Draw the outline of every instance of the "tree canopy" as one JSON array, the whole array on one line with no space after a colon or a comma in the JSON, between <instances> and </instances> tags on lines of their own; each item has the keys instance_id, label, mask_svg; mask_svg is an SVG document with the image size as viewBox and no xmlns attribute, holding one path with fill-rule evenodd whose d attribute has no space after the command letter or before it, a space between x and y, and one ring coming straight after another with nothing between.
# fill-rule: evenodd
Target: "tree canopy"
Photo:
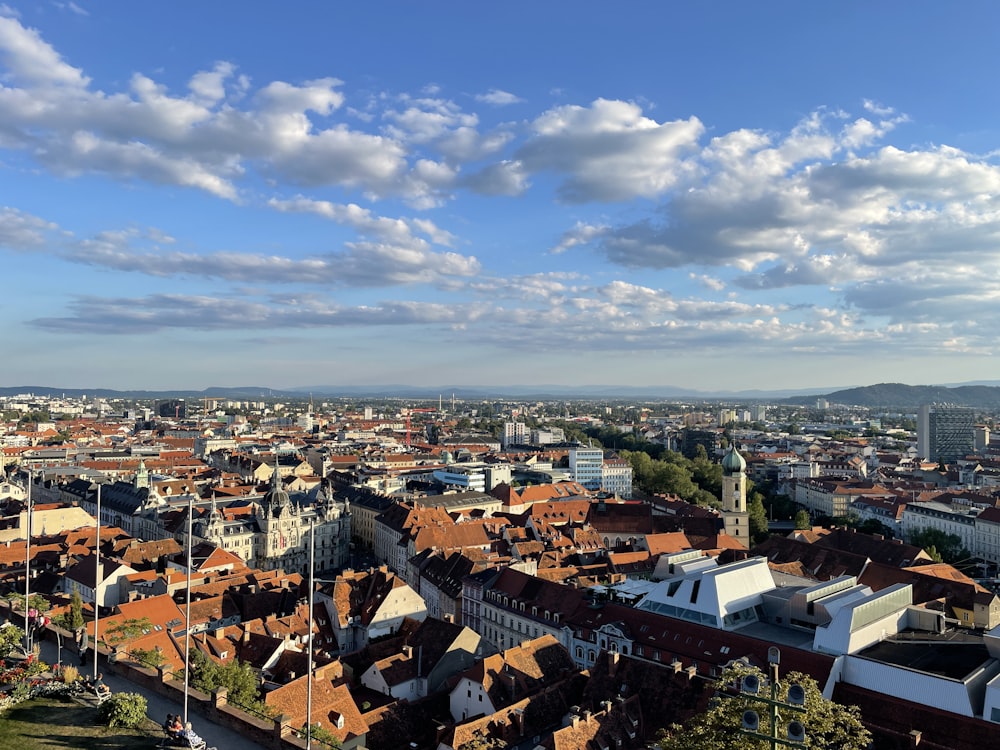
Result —
<instances>
[{"instance_id":1,"label":"tree canopy","mask_svg":"<svg viewBox=\"0 0 1000 750\"><path fill-rule=\"evenodd\" d=\"M920 547L933 557L932 548L943 562L953 564L966 560L971 556L969 551L962 544L961 538L957 535L947 533L938 529L927 528L910 535L910 543Z\"/></svg>"},{"instance_id":2,"label":"tree canopy","mask_svg":"<svg viewBox=\"0 0 1000 750\"><path fill-rule=\"evenodd\" d=\"M674 724L659 733L656 746L662 750L766 750L769 742L744 735L741 731L743 713L748 710L755 710L762 716L761 726L766 727L767 706L738 693L738 687L745 676L752 674L758 677L762 685L766 685L765 674L739 661L725 669L718 681L720 692L706 712L695 716L683 725ZM824 698L815 680L806 675L793 672L782 676L778 692L779 699L786 700L789 685L800 684L805 692L805 713L793 716L806 727L806 746L812 750L865 750L873 738L861 722L859 708L852 706L844 706ZM783 720L786 724L793 717L786 713Z\"/></svg>"}]
</instances>

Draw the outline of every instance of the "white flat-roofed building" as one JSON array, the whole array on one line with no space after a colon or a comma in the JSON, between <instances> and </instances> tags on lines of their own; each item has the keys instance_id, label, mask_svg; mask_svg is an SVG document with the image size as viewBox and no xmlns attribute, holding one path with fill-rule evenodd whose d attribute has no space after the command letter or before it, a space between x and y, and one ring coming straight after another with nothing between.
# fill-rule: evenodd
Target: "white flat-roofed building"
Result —
<instances>
[{"instance_id":1,"label":"white flat-roofed building","mask_svg":"<svg viewBox=\"0 0 1000 750\"><path fill-rule=\"evenodd\" d=\"M733 629L763 619L763 594L776 587L765 557L755 557L706 570L700 570L685 576L669 578L661 582L637 604L637 608L722 629Z\"/></svg>"},{"instance_id":2,"label":"white flat-roofed building","mask_svg":"<svg viewBox=\"0 0 1000 750\"><path fill-rule=\"evenodd\" d=\"M909 607L912 603L912 585L900 583L886 588L870 596L845 601L833 611L830 622L816 628L814 640L814 651L832 654L846 654L855 653L882 640L889 634L895 634L906 627Z\"/></svg>"}]
</instances>

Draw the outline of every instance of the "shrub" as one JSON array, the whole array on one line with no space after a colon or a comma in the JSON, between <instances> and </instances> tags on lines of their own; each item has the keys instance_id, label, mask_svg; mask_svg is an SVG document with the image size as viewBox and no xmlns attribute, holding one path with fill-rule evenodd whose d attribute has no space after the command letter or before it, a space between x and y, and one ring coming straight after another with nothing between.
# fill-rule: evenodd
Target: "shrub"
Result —
<instances>
[{"instance_id":1,"label":"shrub","mask_svg":"<svg viewBox=\"0 0 1000 750\"><path fill-rule=\"evenodd\" d=\"M137 693L114 693L100 705L98 712L98 721L112 728L138 728L146 721L147 707L147 702L145 697Z\"/></svg>"},{"instance_id":2,"label":"shrub","mask_svg":"<svg viewBox=\"0 0 1000 750\"><path fill-rule=\"evenodd\" d=\"M80 675L77 667L73 665L67 665L62 668L62 678L65 683L70 684L78 680Z\"/></svg>"}]
</instances>

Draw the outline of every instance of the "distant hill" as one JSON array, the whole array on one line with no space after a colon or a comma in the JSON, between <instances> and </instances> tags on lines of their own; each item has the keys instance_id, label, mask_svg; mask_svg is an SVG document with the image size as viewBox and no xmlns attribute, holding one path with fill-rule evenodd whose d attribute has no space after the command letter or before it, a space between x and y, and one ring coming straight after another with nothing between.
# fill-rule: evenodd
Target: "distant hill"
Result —
<instances>
[{"instance_id":1,"label":"distant hill","mask_svg":"<svg viewBox=\"0 0 1000 750\"><path fill-rule=\"evenodd\" d=\"M832 404L841 404L874 408L897 408L915 411L921 405L938 403L987 409L1000 408L1000 387L981 385L964 385L955 387L937 386L915 386L898 383L883 383L870 386L852 388L829 393L822 396ZM814 405L816 397L797 396L784 401L790 404Z\"/></svg>"}]
</instances>

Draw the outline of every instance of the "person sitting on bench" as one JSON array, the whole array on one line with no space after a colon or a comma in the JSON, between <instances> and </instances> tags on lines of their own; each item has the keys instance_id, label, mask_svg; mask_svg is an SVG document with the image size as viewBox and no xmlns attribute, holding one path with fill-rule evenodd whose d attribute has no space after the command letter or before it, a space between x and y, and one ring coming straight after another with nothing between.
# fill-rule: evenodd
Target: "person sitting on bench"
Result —
<instances>
[{"instance_id":1,"label":"person sitting on bench","mask_svg":"<svg viewBox=\"0 0 1000 750\"><path fill-rule=\"evenodd\" d=\"M179 737L187 741L190 747L204 747L204 740L194 732L191 722L187 722L184 729L180 732Z\"/></svg>"},{"instance_id":2,"label":"person sitting on bench","mask_svg":"<svg viewBox=\"0 0 1000 750\"><path fill-rule=\"evenodd\" d=\"M92 686L94 691L100 699L101 698L108 696L111 692L110 688L103 682L103 674L99 673Z\"/></svg>"}]
</instances>

